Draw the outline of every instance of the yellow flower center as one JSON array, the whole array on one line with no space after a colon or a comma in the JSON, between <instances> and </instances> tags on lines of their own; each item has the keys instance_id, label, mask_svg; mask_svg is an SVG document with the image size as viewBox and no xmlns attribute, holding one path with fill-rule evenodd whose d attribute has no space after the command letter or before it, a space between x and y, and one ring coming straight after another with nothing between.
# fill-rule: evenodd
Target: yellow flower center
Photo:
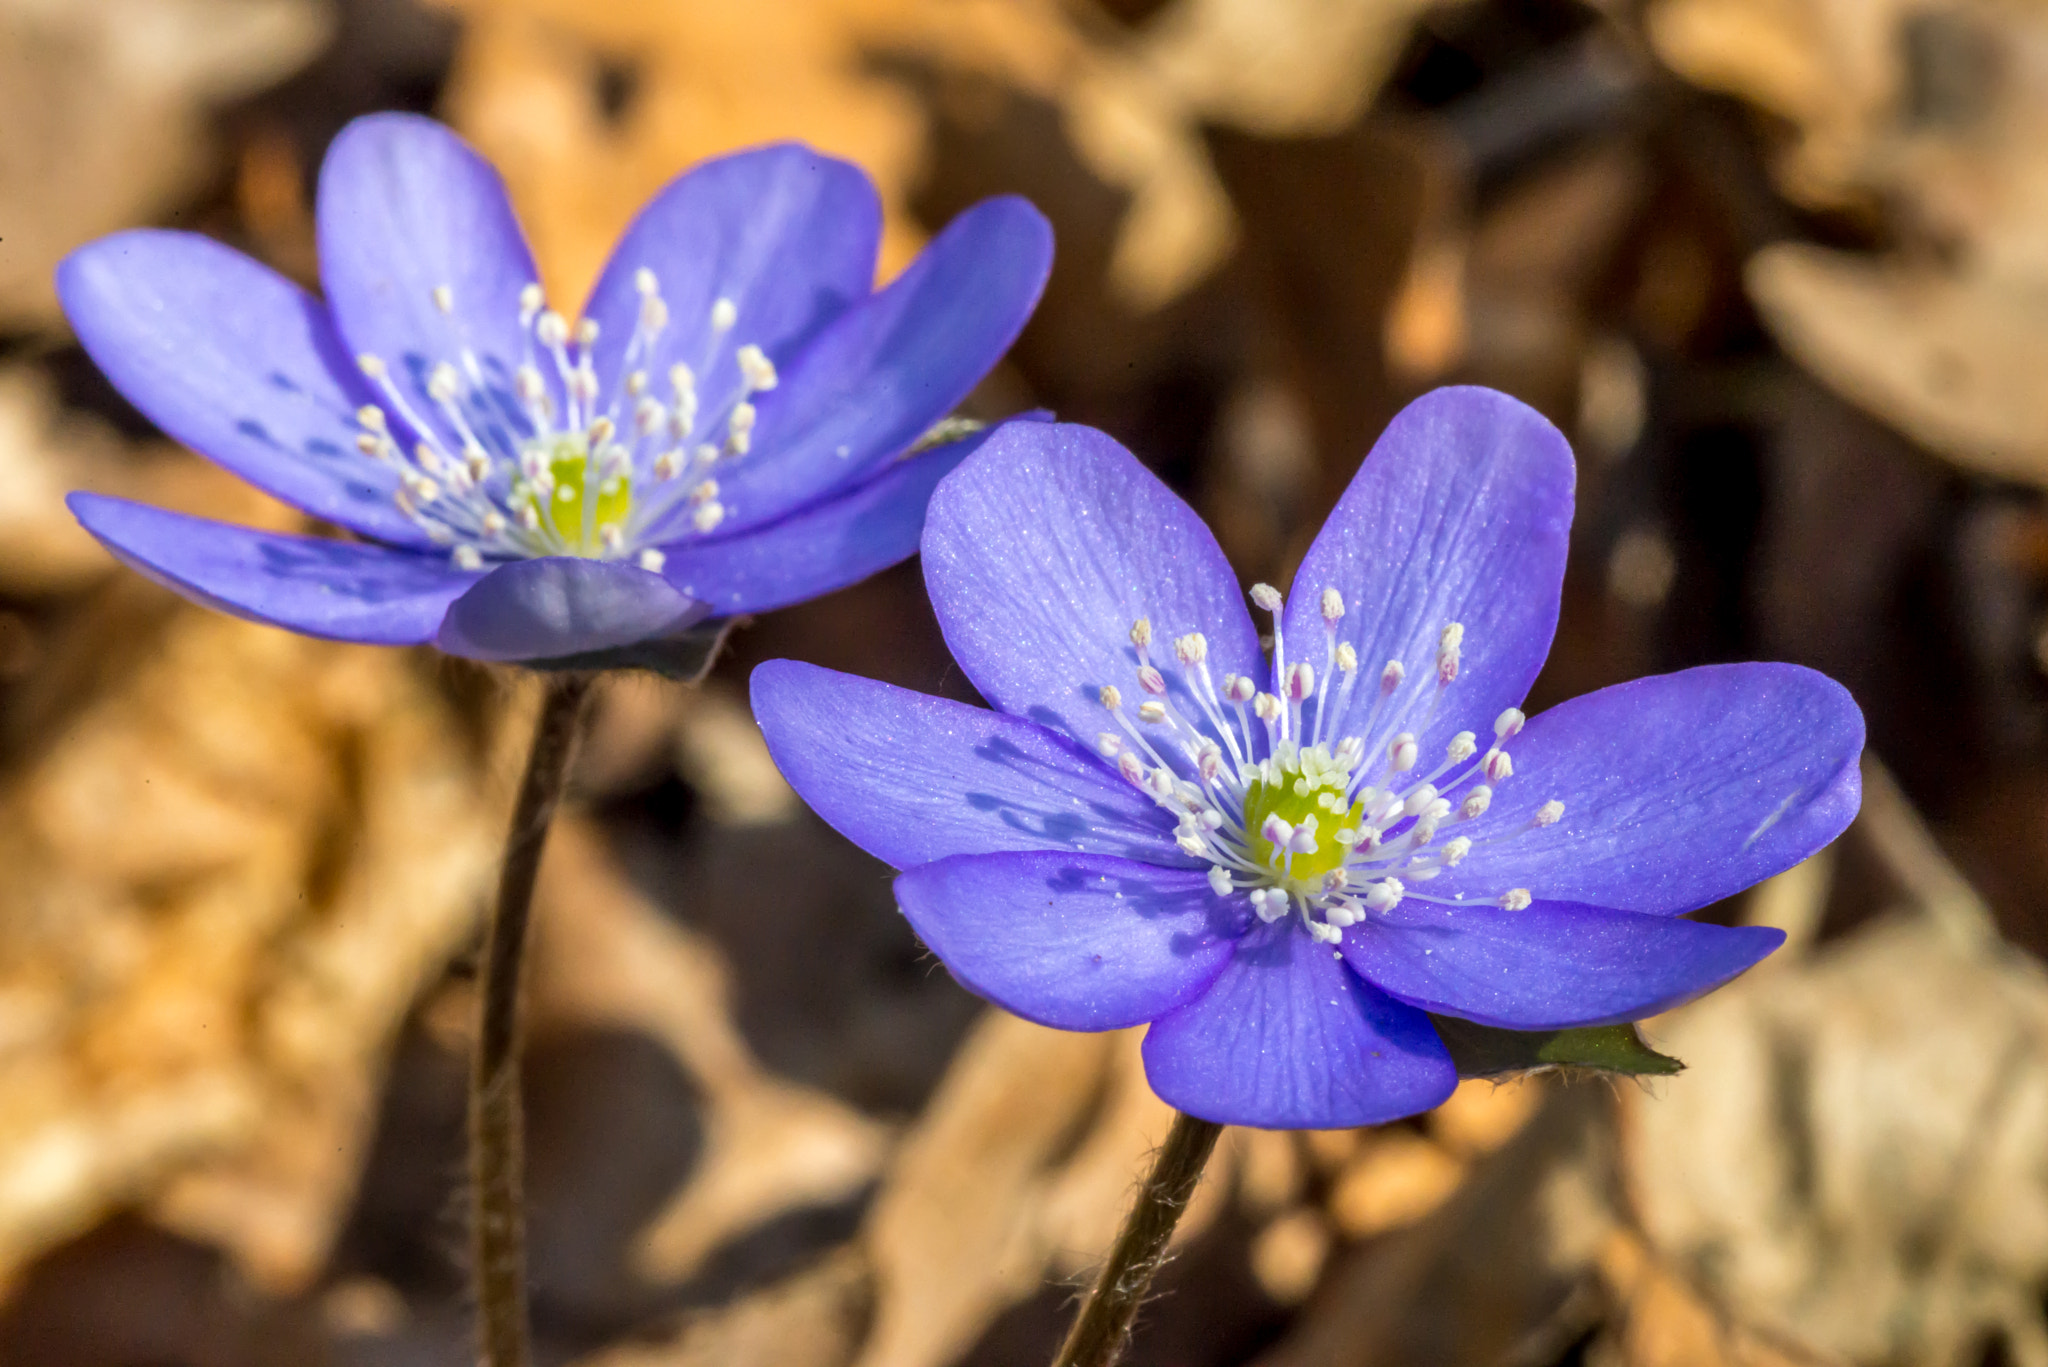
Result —
<instances>
[{"instance_id":1,"label":"yellow flower center","mask_svg":"<svg viewBox=\"0 0 2048 1367\"><path fill-rule=\"evenodd\" d=\"M1319 886L1322 878L1344 864L1349 845L1338 836L1355 839L1363 822L1364 803L1342 804L1349 772L1317 761L1324 758L1312 752L1267 762L1273 777L1254 780L1246 790L1244 820L1250 838L1251 858L1261 869L1286 869L1286 882ZM1274 864L1275 847L1262 831L1269 815L1276 815L1294 829L1314 820L1315 851L1293 853L1290 864L1285 854Z\"/></svg>"},{"instance_id":2,"label":"yellow flower center","mask_svg":"<svg viewBox=\"0 0 2048 1367\"><path fill-rule=\"evenodd\" d=\"M632 506L631 478L626 473L614 473L596 478L587 442L581 434L561 434L550 439L547 448L552 486L545 494L528 487L524 497L540 520L542 529L559 537L570 555L597 556L616 548L617 539L623 535ZM606 531L614 528L612 546L607 544Z\"/></svg>"}]
</instances>

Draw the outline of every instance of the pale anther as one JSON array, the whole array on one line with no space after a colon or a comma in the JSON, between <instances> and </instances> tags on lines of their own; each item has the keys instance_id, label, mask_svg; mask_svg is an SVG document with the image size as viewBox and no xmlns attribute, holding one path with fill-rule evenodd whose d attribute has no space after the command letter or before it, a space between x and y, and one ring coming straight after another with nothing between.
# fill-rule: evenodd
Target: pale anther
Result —
<instances>
[{"instance_id":1,"label":"pale anther","mask_svg":"<svg viewBox=\"0 0 2048 1367\"><path fill-rule=\"evenodd\" d=\"M1383 670L1380 682L1380 690L1383 696L1392 694L1401 684L1405 677L1405 667L1397 660L1389 660Z\"/></svg>"},{"instance_id":2,"label":"pale anther","mask_svg":"<svg viewBox=\"0 0 2048 1367\"><path fill-rule=\"evenodd\" d=\"M1459 811L1461 818L1468 820L1475 819L1486 811L1490 805L1492 794L1491 788L1485 785L1478 785L1469 791L1460 806Z\"/></svg>"},{"instance_id":3,"label":"pale anther","mask_svg":"<svg viewBox=\"0 0 2048 1367\"><path fill-rule=\"evenodd\" d=\"M713 305L710 316L711 325L714 330L721 333L728 331L734 326L737 320L737 307L729 298L720 297Z\"/></svg>"},{"instance_id":4,"label":"pale anther","mask_svg":"<svg viewBox=\"0 0 2048 1367\"><path fill-rule=\"evenodd\" d=\"M1395 772L1405 772L1413 769L1418 761L1419 752L1417 743L1413 733L1403 732L1395 736L1389 744L1388 750L1389 764Z\"/></svg>"},{"instance_id":5,"label":"pale anther","mask_svg":"<svg viewBox=\"0 0 2048 1367\"><path fill-rule=\"evenodd\" d=\"M650 547L642 549L638 554L637 561L639 567L651 573L660 573L666 562L666 555L658 549Z\"/></svg>"},{"instance_id":6,"label":"pale anther","mask_svg":"<svg viewBox=\"0 0 2048 1367\"><path fill-rule=\"evenodd\" d=\"M1455 734L1447 748L1447 758L1450 763L1455 764L1461 763L1477 753L1475 734L1469 731L1462 731Z\"/></svg>"},{"instance_id":7,"label":"pale anther","mask_svg":"<svg viewBox=\"0 0 2048 1367\"><path fill-rule=\"evenodd\" d=\"M1554 799L1544 803L1537 811L1532 822L1538 827L1545 827L1555 824L1564 814L1564 803Z\"/></svg>"},{"instance_id":8,"label":"pale anther","mask_svg":"<svg viewBox=\"0 0 2048 1367\"><path fill-rule=\"evenodd\" d=\"M1531 905L1532 899L1530 891L1525 888L1514 888L1500 895L1498 902L1500 908L1511 911L1521 911Z\"/></svg>"},{"instance_id":9,"label":"pale anther","mask_svg":"<svg viewBox=\"0 0 2048 1367\"><path fill-rule=\"evenodd\" d=\"M1206 659L1207 645L1205 636L1200 633L1191 633L1177 639L1175 643L1176 658L1182 665L1191 666L1203 663Z\"/></svg>"},{"instance_id":10,"label":"pale anther","mask_svg":"<svg viewBox=\"0 0 2048 1367\"><path fill-rule=\"evenodd\" d=\"M467 571L474 571L482 568L482 556L475 546L466 544L455 546L452 556L453 562L457 568Z\"/></svg>"},{"instance_id":11,"label":"pale anther","mask_svg":"<svg viewBox=\"0 0 2048 1367\"><path fill-rule=\"evenodd\" d=\"M375 355L365 353L357 356L357 365L362 374L373 381L383 379L387 373L384 363Z\"/></svg>"},{"instance_id":12,"label":"pale anther","mask_svg":"<svg viewBox=\"0 0 2048 1367\"><path fill-rule=\"evenodd\" d=\"M1138 668L1137 675L1140 686L1146 692L1162 697L1167 691L1166 681L1160 671L1149 665Z\"/></svg>"},{"instance_id":13,"label":"pale anther","mask_svg":"<svg viewBox=\"0 0 2048 1367\"><path fill-rule=\"evenodd\" d=\"M599 335L599 325L594 319L584 318L577 325L575 334L579 346L586 348L593 346Z\"/></svg>"},{"instance_id":14,"label":"pale anther","mask_svg":"<svg viewBox=\"0 0 2048 1367\"><path fill-rule=\"evenodd\" d=\"M1138 712L1139 719L1149 724L1161 724L1167 719L1167 711L1163 703L1148 700L1140 705Z\"/></svg>"},{"instance_id":15,"label":"pale anther","mask_svg":"<svg viewBox=\"0 0 2048 1367\"><path fill-rule=\"evenodd\" d=\"M701 533L708 533L716 528L724 520L725 510L721 503L711 502L697 508L692 517L693 526Z\"/></svg>"},{"instance_id":16,"label":"pale anther","mask_svg":"<svg viewBox=\"0 0 2048 1367\"><path fill-rule=\"evenodd\" d=\"M444 315L452 314L454 303L453 289L445 283L434 287L431 293L433 302L438 311Z\"/></svg>"},{"instance_id":17,"label":"pale anther","mask_svg":"<svg viewBox=\"0 0 2048 1367\"><path fill-rule=\"evenodd\" d=\"M1119 710L1122 704L1122 696L1120 690L1113 685L1104 685L1100 690L1098 696L1102 706L1113 712Z\"/></svg>"},{"instance_id":18,"label":"pale anther","mask_svg":"<svg viewBox=\"0 0 2048 1367\"><path fill-rule=\"evenodd\" d=\"M1346 610L1343 596L1340 591L1333 587L1327 587L1322 591L1320 603L1321 613L1326 623L1333 625L1344 616Z\"/></svg>"},{"instance_id":19,"label":"pale anther","mask_svg":"<svg viewBox=\"0 0 2048 1367\"><path fill-rule=\"evenodd\" d=\"M1348 643L1342 643L1337 648L1335 655L1336 666L1341 673L1347 676L1352 675L1358 668L1358 659L1355 649Z\"/></svg>"},{"instance_id":20,"label":"pale anther","mask_svg":"<svg viewBox=\"0 0 2048 1367\"><path fill-rule=\"evenodd\" d=\"M1266 583L1258 583L1251 588L1249 596L1252 602L1261 609L1268 612L1278 612L1284 601L1278 590Z\"/></svg>"},{"instance_id":21,"label":"pale anther","mask_svg":"<svg viewBox=\"0 0 2048 1367\"><path fill-rule=\"evenodd\" d=\"M1505 740L1519 733L1526 721L1525 714L1519 709L1511 707L1503 711L1494 723L1494 733L1497 739Z\"/></svg>"},{"instance_id":22,"label":"pale anther","mask_svg":"<svg viewBox=\"0 0 2048 1367\"><path fill-rule=\"evenodd\" d=\"M751 391L758 392L772 390L777 386L778 379L776 368L758 345L747 344L737 348L736 357L745 386Z\"/></svg>"},{"instance_id":23,"label":"pale anther","mask_svg":"<svg viewBox=\"0 0 2048 1367\"><path fill-rule=\"evenodd\" d=\"M1506 751L1496 748L1488 751L1482 762L1482 771L1490 783L1499 784L1513 775L1513 762Z\"/></svg>"},{"instance_id":24,"label":"pale anther","mask_svg":"<svg viewBox=\"0 0 2048 1367\"><path fill-rule=\"evenodd\" d=\"M1153 630L1149 618L1141 617L1134 622L1129 633L1129 639L1133 645L1142 649L1149 646L1153 637Z\"/></svg>"}]
</instances>

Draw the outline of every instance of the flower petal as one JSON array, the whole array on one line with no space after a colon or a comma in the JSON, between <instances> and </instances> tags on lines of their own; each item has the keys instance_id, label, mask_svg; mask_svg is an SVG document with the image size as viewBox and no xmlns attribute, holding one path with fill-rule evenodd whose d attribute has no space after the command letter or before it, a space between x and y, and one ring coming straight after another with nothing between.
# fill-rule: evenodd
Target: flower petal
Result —
<instances>
[{"instance_id":1,"label":"flower petal","mask_svg":"<svg viewBox=\"0 0 2048 1367\"><path fill-rule=\"evenodd\" d=\"M986 201L960 214L895 282L841 314L789 361L776 390L761 397L752 453L719 477L730 527L764 524L872 473L878 465L906 449L965 398L1014 342L1037 303L1051 266L1051 226L1027 201L1007 195Z\"/></svg>"},{"instance_id":2,"label":"flower petal","mask_svg":"<svg viewBox=\"0 0 2048 1367\"><path fill-rule=\"evenodd\" d=\"M466 352L475 356L487 398L467 406L477 423L489 412L517 413L511 392L512 370L527 356L527 335L520 323L519 292L539 277L496 170L446 127L430 119L405 113L382 113L355 119L335 138L320 172L316 216L322 283L336 322L352 353L378 356L414 412L453 451L462 442L427 394L427 377L438 363L461 366ZM550 364L540 366L560 409L559 383ZM443 313L434 291L446 286L453 306ZM507 417L506 431L523 430Z\"/></svg>"},{"instance_id":3,"label":"flower petal","mask_svg":"<svg viewBox=\"0 0 2048 1367\"><path fill-rule=\"evenodd\" d=\"M1863 718L1847 691L1820 673L1788 664L1740 664L1704 667L1627 682L1569 701L1539 715L1507 747L1515 768L1485 816L1457 831L1485 844L1428 891L1488 900L1511 888L1527 888L1537 898L1660 913L1686 912L1733 894L1806 858L1839 835L1859 809ZM1565 806L1555 826L1532 828L1535 811L1552 798Z\"/></svg>"},{"instance_id":4,"label":"flower petal","mask_svg":"<svg viewBox=\"0 0 2048 1367\"><path fill-rule=\"evenodd\" d=\"M512 662L553 660L673 636L709 617L709 608L684 596L659 576L622 563L552 556L500 564L450 605L433 641L444 652L474 659Z\"/></svg>"},{"instance_id":5,"label":"flower petal","mask_svg":"<svg viewBox=\"0 0 2048 1367\"><path fill-rule=\"evenodd\" d=\"M780 367L818 327L872 292L882 211L873 185L861 169L798 144L779 144L704 162L668 184L642 209L615 248L586 306L585 315L599 323L595 372L608 383L622 377L642 305L635 278L642 268L652 271L670 317L651 354L636 354L631 364L661 383L677 361L688 363L707 399L738 392L737 343L757 344ZM726 334L711 327L712 309L721 298L735 306L735 327Z\"/></svg>"},{"instance_id":6,"label":"flower petal","mask_svg":"<svg viewBox=\"0 0 2048 1367\"><path fill-rule=\"evenodd\" d=\"M318 637L376 644L415 644L431 639L448 606L479 577L453 568L442 554L427 555L362 543L271 533L176 513L119 498L75 492L66 501L82 525L126 565L190 599L223 612Z\"/></svg>"},{"instance_id":7,"label":"flower petal","mask_svg":"<svg viewBox=\"0 0 2048 1367\"><path fill-rule=\"evenodd\" d=\"M321 303L276 273L213 240L182 232L136 230L97 240L72 253L59 267L56 283L68 318L87 352L118 390L165 432L256 486L319 517L390 543L424 548L430 544L422 530L392 504L397 477L356 450L354 412L367 393L355 384L353 368Z\"/></svg>"},{"instance_id":8,"label":"flower petal","mask_svg":"<svg viewBox=\"0 0 2048 1367\"><path fill-rule=\"evenodd\" d=\"M1173 818L1097 761L1040 727L990 711L790 660L772 660L755 669L751 683L754 712L777 765L796 790L824 819L866 851L900 869L952 855L1034 850L1082 851L1187 867L1192 863L1173 846Z\"/></svg>"},{"instance_id":9,"label":"flower petal","mask_svg":"<svg viewBox=\"0 0 2048 1367\"><path fill-rule=\"evenodd\" d=\"M1291 920L1259 928L1239 942L1234 956L1203 995L1154 1024L1142 1045L1148 1078L1156 1094L1180 1111L1214 1122L1272 1128L1338 1128L1381 1123L1431 1109L1457 1086L1456 1068L1426 1017L1358 978L1332 949L1310 940Z\"/></svg>"},{"instance_id":10,"label":"flower petal","mask_svg":"<svg viewBox=\"0 0 2048 1367\"><path fill-rule=\"evenodd\" d=\"M1034 852L952 857L908 869L894 883L900 907L923 940L967 988L1030 1020L1060 1029L1107 1031L1152 1020L1199 995L1231 957L1242 916L1212 892L1203 876L1108 857Z\"/></svg>"},{"instance_id":11,"label":"flower petal","mask_svg":"<svg viewBox=\"0 0 2048 1367\"><path fill-rule=\"evenodd\" d=\"M1555 902L1537 902L1516 912L1489 905L1449 907L1410 900L1344 932L1341 948L1351 966L1383 991L1418 1008L1508 1029L1532 1030L1613 1024L1638 1020L1692 1000L1741 974L1784 942L1784 932L1767 927L1724 927L1677 918Z\"/></svg>"},{"instance_id":12,"label":"flower petal","mask_svg":"<svg viewBox=\"0 0 2048 1367\"><path fill-rule=\"evenodd\" d=\"M686 540L662 548L667 558L662 573L685 593L709 603L721 615L766 611L811 599L858 582L916 553L928 503L935 485L989 439L997 429L992 428L892 465L863 485L766 526L730 537Z\"/></svg>"},{"instance_id":13,"label":"flower petal","mask_svg":"<svg viewBox=\"0 0 2048 1367\"><path fill-rule=\"evenodd\" d=\"M1135 696L1136 655L1128 637L1135 619L1149 617L1155 633L1153 650L1182 709L1199 716L1173 664L1173 639L1183 633L1204 632L1213 677L1236 671L1263 682L1267 669L1234 573L1202 519L1111 438L1081 425L1009 424L937 489L930 504L922 547L928 592L952 653L981 694L999 709L1063 731L1087 746L1113 725L1097 698L1102 685L1113 684Z\"/></svg>"},{"instance_id":14,"label":"flower petal","mask_svg":"<svg viewBox=\"0 0 2048 1367\"><path fill-rule=\"evenodd\" d=\"M1296 574L1285 617L1288 661L1306 661L1326 673L1329 645L1319 603L1325 587L1341 591L1347 608L1337 636L1358 650L1359 682L1323 728L1324 736L1357 735L1372 747L1402 729L1415 732L1429 765L1456 731L1472 729L1484 737L1502 709L1520 704L1545 660L1555 630L1572 512L1575 469L1568 443L1542 415L1507 395L1476 386L1436 389L1407 406L1386 429L1320 532ZM1453 621L1464 627L1459 674L1438 705L1436 664L1441 633ZM1374 717L1382 669L1390 660L1402 661L1407 675L1388 707Z\"/></svg>"}]
</instances>

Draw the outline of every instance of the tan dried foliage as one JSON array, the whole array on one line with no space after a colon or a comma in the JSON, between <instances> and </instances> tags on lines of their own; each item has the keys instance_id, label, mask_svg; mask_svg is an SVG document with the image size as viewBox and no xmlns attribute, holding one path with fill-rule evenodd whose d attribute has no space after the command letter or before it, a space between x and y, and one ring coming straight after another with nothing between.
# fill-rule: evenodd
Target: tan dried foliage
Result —
<instances>
[{"instance_id":1,"label":"tan dried foliage","mask_svg":"<svg viewBox=\"0 0 2048 1367\"><path fill-rule=\"evenodd\" d=\"M862 164L879 182L887 214L883 274L905 265L920 240L905 204L922 168L928 112L905 86L876 71L876 57L907 59L956 86L988 81L1057 106L1074 152L1097 178L1130 196L1112 261L1111 287L1132 308L1156 308L1198 282L1227 256L1234 234L1232 210L1201 145L1199 123L1224 123L1271 135L1330 132L1351 122L1384 78L1421 0L1178 0L1136 33L1115 28L1057 0L798 0L769 7L649 0L593 5L567 0L442 0L468 19L447 112L505 170L551 286L563 300L582 298L627 217L679 169L720 151L796 137ZM600 106L598 72L607 64L630 73L631 96L614 119Z\"/></svg>"},{"instance_id":2,"label":"tan dried foliage","mask_svg":"<svg viewBox=\"0 0 2048 1367\"><path fill-rule=\"evenodd\" d=\"M1932 450L1976 470L2037 484L2048 482L2048 403L2037 380L2048 362L2048 258L2039 228L2048 206L2048 12L2023 0L1969 0L1935 7L1884 0L1664 0L1649 11L1649 32L1662 57L1690 80L1742 96L1792 123L1798 140L1779 166L1782 188L1800 202L1890 211L1908 249L1879 259L1792 242L1766 248L1749 264L1748 289L1780 343L1829 385Z\"/></svg>"},{"instance_id":3,"label":"tan dried foliage","mask_svg":"<svg viewBox=\"0 0 2048 1367\"><path fill-rule=\"evenodd\" d=\"M447 699L410 655L316 642L168 602L165 594L121 581L74 641L82 698L43 708L32 754L0 794L0 1006L0 1277L120 1204L146 1203L160 1222L227 1248L247 1274L271 1289L296 1288L317 1271L353 1187L394 1024L470 927L496 844L502 767L465 740Z\"/></svg>"},{"instance_id":4,"label":"tan dried foliage","mask_svg":"<svg viewBox=\"0 0 2048 1367\"><path fill-rule=\"evenodd\" d=\"M319 0L4 0L0 7L0 205L0 321L15 327L55 325L59 317L51 273L63 255L95 236L149 222L191 191L216 163L205 120L212 108L270 86L312 57L325 42L333 21Z\"/></svg>"}]
</instances>

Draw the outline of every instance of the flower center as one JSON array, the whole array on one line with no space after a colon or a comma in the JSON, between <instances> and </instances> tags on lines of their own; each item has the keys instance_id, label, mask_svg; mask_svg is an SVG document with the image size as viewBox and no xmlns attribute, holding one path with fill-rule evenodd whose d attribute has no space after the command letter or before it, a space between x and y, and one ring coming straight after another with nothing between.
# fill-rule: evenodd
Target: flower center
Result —
<instances>
[{"instance_id":1,"label":"flower center","mask_svg":"<svg viewBox=\"0 0 2048 1367\"><path fill-rule=\"evenodd\" d=\"M1360 683L1356 646L1339 639L1345 604L1336 589L1324 589L1320 602L1326 630L1324 667L1286 661L1282 595L1263 583L1250 596L1274 617L1273 692L1238 674L1211 677L1205 636L1192 632L1173 641L1174 678L1152 661L1153 628L1149 619L1137 620L1128 636L1137 656L1136 684L1144 699L1133 711L1115 684L1100 687L1100 700L1120 730L1099 735L1096 748L1128 780L1177 817L1175 840L1182 852L1209 864L1209 881L1219 896L1242 892L1260 918L1271 923L1295 912L1315 940L1335 944L1345 928L1390 911L1407 897L1450 906L1474 904L1469 896L1443 897L1415 891L1485 846L1498 846L1556 824L1565 809L1553 799L1517 829L1492 833L1483 841L1445 831L1485 815L1497 788L1515 773L1505 745L1523 728L1523 713L1510 707L1493 722L1494 744L1482 753L1471 730L1452 735L1441 763L1418 777L1422 759L1416 736L1405 730L1386 735L1404 716L1436 716L1459 673L1465 628L1447 623L1439 634L1433 669L1411 671L1401 660L1388 661L1378 676L1377 697L1361 708L1351 705ZM1509 888L1485 899L1512 911L1531 904L1529 889ZM1339 738L1328 723L1335 716L1357 729Z\"/></svg>"},{"instance_id":2,"label":"flower center","mask_svg":"<svg viewBox=\"0 0 2048 1367\"><path fill-rule=\"evenodd\" d=\"M1351 799L1348 771L1335 764L1320 747L1285 764L1270 760L1265 768L1275 771L1270 780L1262 776L1248 784L1243 817L1253 864L1281 870L1279 885L1291 891L1320 891L1324 876L1344 865L1351 845L1355 844L1364 822L1364 802ZM1307 851L1284 848L1271 838L1284 827L1288 831L1308 831L1315 840L1315 849Z\"/></svg>"},{"instance_id":3,"label":"flower center","mask_svg":"<svg viewBox=\"0 0 2048 1367\"><path fill-rule=\"evenodd\" d=\"M753 397L778 386L776 368L758 345L728 346L739 316L732 301L720 297L710 310L708 334L690 358L668 365L664 390L647 373L670 318L653 272L642 268L634 278L641 306L618 373L608 385L595 372L596 321L571 324L546 306L539 284L528 284L520 294L521 358L480 356L465 344L453 359L407 357L415 387L402 388L383 359L366 353L356 360L385 401L358 410L360 451L397 472L396 503L465 569L481 569L490 561L542 556L633 557L642 568L659 573L666 559L658 544L713 532L728 515L714 470L749 453L757 417ZM434 308L460 325L452 290L443 284L431 292ZM713 378L718 388L706 393L701 376Z\"/></svg>"},{"instance_id":4,"label":"flower center","mask_svg":"<svg viewBox=\"0 0 2048 1367\"><path fill-rule=\"evenodd\" d=\"M581 434L563 434L529 443L522 453L521 468L534 467L537 477L522 479L513 489L514 502L522 511L530 507L544 530L559 539L572 555L600 556L623 536L633 506L630 456L617 445L602 446L593 462L587 438Z\"/></svg>"}]
</instances>

